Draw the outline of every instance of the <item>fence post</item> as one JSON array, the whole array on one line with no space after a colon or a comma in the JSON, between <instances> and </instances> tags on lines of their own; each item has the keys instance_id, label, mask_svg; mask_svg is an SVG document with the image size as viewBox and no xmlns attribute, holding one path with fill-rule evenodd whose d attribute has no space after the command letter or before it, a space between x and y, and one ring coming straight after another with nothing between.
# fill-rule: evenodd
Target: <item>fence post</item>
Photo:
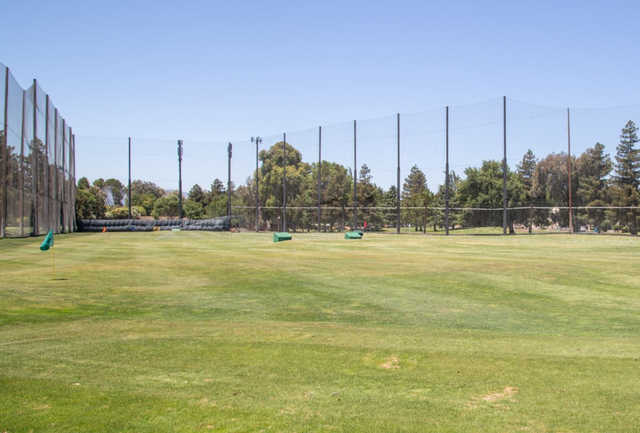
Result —
<instances>
[{"instance_id":1,"label":"fence post","mask_svg":"<svg viewBox=\"0 0 640 433\"><path fill-rule=\"evenodd\" d=\"M568 172L568 183L569 217L569 230L572 234L574 230L573 225L573 214L572 191L572 172L571 149L571 135L570 114L570 110L571 109L567 108L567 129L568 151L568 157L567 164Z\"/></svg>"},{"instance_id":2,"label":"fence post","mask_svg":"<svg viewBox=\"0 0 640 433\"><path fill-rule=\"evenodd\" d=\"M445 231L446 235L449 235L449 106L446 106L445 111L445 138L446 156L445 179Z\"/></svg>"},{"instance_id":3,"label":"fence post","mask_svg":"<svg viewBox=\"0 0 640 433\"><path fill-rule=\"evenodd\" d=\"M396 205L397 217L396 222L397 234L400 234L401 228L400 202L401 198L400 189L400 173L401 175L400 168L400 113L397 113L397 194Z\"/></svg>"},{"instance_id":4,"label":"fence post","mask_svg":"<svg viewBox=\"0 0 640 433\"><path fill-rule=\"evenodd\" d=\"M285 232L287 231L286 210L287 199L286 194L286 188L287 184L286 179L286 170L287 166L286 149L286 133L283 133L283 147L282 145L283 153L283 198L282 221L282 231Z\"/></svg>"},{"instance_id":5,"label":"fence post","mask_svg":"<svg viewBox=\"0 0 640 433\"><path fill-rule=\"evenodd\" d=\"M507 135L506 128L507 124L506 121L506 96L503 96L503 234L507 234Z\"/></svg>"},{"instance_id":6,"label":"fence post","mask_svg":"<svg viewBox=\"0 0 640 433\"><path fill-rule=\"evenodd\" d=\"M322 128L320 125L318 128L318 169L317 196L317 210L318 232L322 231L321 230L321 203L322 181Z\"/></svg>"},{"instance_id":7,"label":"fence post","mask_svg":"<svg viewBox=\"0 0 640 433\"><path fill-rule=\"evenodd\" d=\"M8 98L9 68L5 66L4 95L4 122L3 126L4 134L2 142L3 164L0 168L3 174L2 178L3 198L0 222L0 237L6 237L6 229L8 214L8 183L9 179L8 162L9 155L8 148L7 132L8 124L7 115L8 117Z\"/></svg>"},{"instance_id":8,"label":"fence post","mask_svg":"<svg viewBox=\"0 0 640 433\"><path fill-rule=\"evenodd\" d=\"M353 173L354 181L353 207L353 222L351 230L355 230L357 227L357 208L358 204L357 199L357 142L357 124L355 119L353 122L353 134L354 156L354 169Z\"/></svg>"},{"instance_id":9,"label":"fence post","mask_svg":"<svg viewBox=\"0 0 640 433\"><path fill-rule=\"evenodd\" d=\"M128 137L128 218L131 219L132 217L132 204L131 200L132 196L131 189L131 137Z\"/></svg>"}]
</instances>

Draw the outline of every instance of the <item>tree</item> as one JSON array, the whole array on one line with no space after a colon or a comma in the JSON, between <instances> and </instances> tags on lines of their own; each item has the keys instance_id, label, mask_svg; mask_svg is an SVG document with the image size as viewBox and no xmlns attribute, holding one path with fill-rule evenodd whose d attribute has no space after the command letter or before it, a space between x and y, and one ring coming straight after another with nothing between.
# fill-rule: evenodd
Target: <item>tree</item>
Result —
<instances>
[{"instance_id":1,"label":"tree","mask_svg":"<svg viewBox=\"0 0 640 433\"><path fill-rule=\"evenodd\" d=\"M537 164L537 160L533 152L529 149L523 156L522 160L517 166L516 170L519 177L524 187L526 194L526 200L530 202L533 196L533 187L536 168Z\"/></svg>"},{"instance_id":2,"label":"tree","mask_svg":"<svg viewBox=\"0 0 640 433\"><path fill-rule=\"evenodd\" d=\"M430 200L431 196L427 186L427 180L425 175L416 164L411 169L409 174L403 183L402 196L402 203L404 207L419 207L424 208ZM407 211L408 218L414 226L416 231L425 231L427 222L426 219L426 210L420 210L412 209Z\"/></svg>"},{"instance_id":3,"label":"tree","mask_svg":"<svg viewBox=\"0 0 640 433\"><path fill-rule=\"evenodd\" d=\"M154 183L140 180L134 180L131 185L131 197L132 205L144 207L145 215L151 215L153 211L155 201L165 195L165 191Z\"/></svg>"},{"instance_id":4,"label":"tree","mask_svg":"<svg viewBox=\"0 0 640 433\"><path fill-rule=\"evenodd\" d=\"M576 161L576 173L578 173L579 181L576 197L576 204L582 206L598 207L605 206L609 203L608 179L613 165L610 156L604 152L605 147L600 143L596 143L592 148L588 148ZM576 220L577 224L586 224L607 230L611 224L607 221L605 211L601 209L588 209L586 213L577 215Z\"/></svg>"},{"instance_id":5,"label":"tree","mask_svg":"<svg viewBox=\"0 0 640 433\"><path fill-rule=\"evenodd\" d=\"M184 200L183 206L184 216L191 219L196 219L201 218L204 214L204 209L201 203L197 201L190 199Z\"/></svg>"},{"instance_id":6,"label":"tree","mask_svg":"<svg viewBox=\"0 0 640 433\"><path fill-rule=\"evenodd\" d=\"M78 180L77 187L79 189L88 189L90 188L90 184L87 178L86 177L82 177Z\"/></svg>"},{"instance_id":7,"label":"tree","mask_svg":"<svg viewBox=\"0 0 640 433\"><path fill-rule=\"evenodd\" d=\"M283 143L279 141L266 150L262 150L259 154L259 158L262 163L260 170L260 195L263 206L270 207L279 207L283 205L283 176L286 170L287 185L286 190L286 197L289 204L294 203L309 185L307 177L311 177L311 165L302 162L302 154L289 143L287 143L283 154ZM269 221L272 228L278 227L281 213L281 209L265 209L262 215L265 220ZM295 228L301 222L295 219L287 221ZM286 157L286 167L282 168Z\"/></svg>"},{"instance_id":8,"label":"tree","mask_svg":"<svg viewBox=\"0 0 640 433\"><path fill-rule=\"evenodd\" d=\"M179 216L179 202L177 194L173 193L160 198L155 201L153 207L152 216L156 219L162 216L166 216L175 217Z\"/></svg>"},{"instance_id":9,"label":"tree","mask_svg":"<svg viewBox=\"0 0 640 433\"><path fill-rule=\"evenodd\" d=\"M637 206L640 202L640 150L636 146L639 141L637 133L638 129L633 121L628 121L622 131L615 158L615 167L614 186L612 189L612 196L617 206ZM638 219L637 212L633 209L621 209L616 211L616 218L622 229L630 232L631 234L636 235L638 231Z\"/></svg>"},{"instance_id":10,"label":"tree","mask_svg":"<svg viewBox=\"0 0 640 433\"><path fill-rule=\"evenodd\" d=\"M497 161L484 161L480 168L469 168L465 169L466 178L461 181L458 193L458 198L462 207L477 208L499 209L499 211L464 211L464 225L473 227L486 226L502 227L503 221L503 170L502 163ZM525 195L525 189L518 174L510 171L507 166L507 207L513 207L521 205ZM514 233L514 222L520 222L520 215L510 215L508 223L510 233Z\"/></svg>"},{"instance_id":11,"label":"tree","mask_svg":"<svg viewBox=\"0 0 640 433\"><path fill-rule=\"evenodd\" d=\"M373 230L377 230L381 228L384 223L384 216L380 210L370 208L376 208L382 199L382 191L373 181L370 168L364 163L359 171L358 192L358 207L362 208L359 213L360 219L367 222L368 229Z\"/></svg>"},{"instance_id":12,"label":"tree","mask_svg":"<svg viewBox=\"0 0 640 433\"><path fill-rule=\"evenodd\" d=\"M201 206L205 206L208 204L206 192L196 183L190 190L188 194L188 199L195 202L200 204Z\"/></svg>"},{"instance_id":13,"label":"tree","mask_svg":"<svg viewBox=\"0 0 640 433\"><path fill-rule=\"evenodd\" d=\"M89 186L88 180L82 177L78 183L78 188L76 192L76 213L77 219L87 219L104 218L106 210L105 202L106 198L101 189L95 186Z\"/></svg>"},{"instance_id":14,"label":"tree","mask_svg":"<svg viewBox=\"0 0 640 433\"><path fill-rule=\"evenodd\" d=\"M563 152L558 154L554 153L548 155L537 163L534 179L533 188L533 200L535 205L540 206L563 207L567 207L569 202L568 175L568 155ZM569 217L568 210L563 210L556 212L549 212L545 210L537 210L534 214L534 224L541 226L547 226L550 224L556 224L563 227L568 227ZM580 182L579 173L575 171L572 181L572 196L577 197L577 187ZM572 166L576 166L575 157L572 157Z\"/></svg>"}]
</instances>

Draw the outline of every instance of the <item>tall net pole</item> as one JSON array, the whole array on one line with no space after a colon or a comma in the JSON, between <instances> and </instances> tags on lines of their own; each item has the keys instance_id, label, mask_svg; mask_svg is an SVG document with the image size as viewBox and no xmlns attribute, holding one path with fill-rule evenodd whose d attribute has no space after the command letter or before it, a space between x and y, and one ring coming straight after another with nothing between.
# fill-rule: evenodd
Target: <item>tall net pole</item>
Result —
<instances>
[{"instance_id":1,"label":"tall net pole","mask_svg":"<svg viewBox=\"0 0 640 433\"><path fill-rule=\"evenodd\" d=\"M506 114L506 96L503 96L503 234L507 234L507 133L506 129L507 125Z\"/></svg>"},{"instance_id":2,"label":"tall net pole","mask_svg":"<svg viewBox=\"0 0 640 433\"><path fill-rule=\"evenodd\" d=\"M321 204L322 182L322 128L320 125L318 128L318 169L317 194L317 218L318 232L322 231L321 230Z\"/></svg>"},{"instance_id":3,"label":"tall net pole","mask_svg":"<svg viewBox=\"0 0 640 433\"><path fill-rule=\"evenodd\" d=\"M283 153L283 198L282 221L282 231L286 232L287 230L286 209L287 203L286 189L287 185L286 172L287 167L286 146L286 133L283 133L283 143L282 147Z\"/></svg>"},{"instance_id":4,"label":"tall net pole","mask_svg":"<svg viewBox=\"0 0 640 433\"><path fill-rule=\"evenodd\" d=\"M39 164L38 158L39 150L34 147L31 150L31 155L30 155L32 167L32 207L31 211L33 220L32 225L32 234L36 235L39 234L39 214L38 210L40 206L39 193L38 189L39 181L38 179L39 175ZM33 78L32 116L33 114L32 135L34 142L36 138L39 138L37 132L38 117L37 114L37 80ZM31 142L27 144L31 147Z\"/></svg>"},{"instance_id":5,"label":"tall net pole","mask_svg":"<svg viewBox=\"0 0 640 433\"><path fill-rule=\"evenodd\" d=\"M401 219L400 210L400 177L401 173L400 168L400 113L397 113L397 174L397 186L396 209L397 215L396 222L397 234L400 234Z\"/></svg>"},{"instance_id":6,"label":"tall net pole","mask_svg":"<svg viewBox=\"0 0 640 433\"><path fill-rule=\"evenodd\" d=\"M446 235L449 235L449 108L448 105L445 109L445 151L446 155L445 174L445 231Z\"/></svg>"},{"instance_id":7,"label":"tall net pole","mask_svg":"<svg viewBox=\"0 0 640 433\"><path fill-rule=\"evenodd\" d=\"M131 180L131 137L128 137L128 218L131 219L132 217L132 203Z\"/></svg>"},{"instance_id":8,"label":"tall net pole","mask_svg":"<svg viewBox=\"0 0 640 433\"><path fill-rule=\"evenodd\" d=\"M357 124L355 119L353 122L353 144L354 166L353 175L354 181L353 204L353 217L352 230L357 229L357 208L358 204L357 199Z\"/></svg>"},{"instance_id":9,"label":"tall net pole","mask_svg":"<svg viewBox=\"0 0 640 433\"><path fill-rule=\"evenodd\" d=\"M572 172L571 149L571 135L570 114L570 110L571 109L567 108L567 129L568 151L567 167L568 171L568 182L569 216L569 229L572 234L574 230L573 225L573 214L572 191Z\"/></svg>"},{"instance_id":10,"label":"tall net pole","mask_svg":"<svg viewBox=\"0 0 640 433\"><path fill-rule=\"evenodd\" d=\"M259 201L259 145L262 140L259 136L254 139L252 136L251 141L254 142L255 140L255 162L256 166L255 177L255 194L256 210L255 208L256 216L256 220L255 229L257 233L259 230L260 210Z\"/></svg>"},{"instance_id":11,"label":"tall net pole","mask_svg":"<svg viewBox=\"0 0 640 433\"><path fill-rule=\"evenodd\" d=\"M8 177L9 173L8 166L8 159L9 157L7 135L8 127L8 98L9 76L9 68L5 66L4 95L4 118L3 131L5 131L2 142L2 147L1 151L3 152L2 165L0 168L3 174L0 178L3 178L3 197L0 222L0 237L6 237L6 229L8 214Z\"/></svg>"},{"instance_id":12,"label":"tall net pole","mask_svg":"<svg viewBox=\"0 0 640 433\"><path fill-rule=\"evenodd\" d=\"M183 153L182 149L183 141L178 139L178 157L179 179L179 192L178 196L179 208L179 218L183 218L182 194L182 169L181 171Z\"/></svg>"},{"instance_id":13,"label":"tall net pole","mask_svg":"<svg viewBox=\"0 0 640 433\"><path fill-rule=\"evenodd\" d=\"M230 141L228 144L228 175L227 198L227 217L231 218L231 192L232 188L231 181L231 170L232 148L232 144Z\"/></svg>"}]
</instances>

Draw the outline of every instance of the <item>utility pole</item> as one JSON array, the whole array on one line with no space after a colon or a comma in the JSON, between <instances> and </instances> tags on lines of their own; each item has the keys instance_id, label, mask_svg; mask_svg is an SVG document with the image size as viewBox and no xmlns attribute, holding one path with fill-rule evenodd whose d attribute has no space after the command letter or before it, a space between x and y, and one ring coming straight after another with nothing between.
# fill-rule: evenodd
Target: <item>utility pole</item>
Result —
<instances>
[{"instance_id":1,"label":"utility pole","mask_svg":"<svg viewBox=\"0 0 640 433\"><path fill-rule=\"evenodd\" d=\"M181 168L182 164L183 150L182 145L183 147L183 142L182 140L178 140L178 151L179 173L179 197L178 195L179 203L179 218L181 219L183 218L182 195L182 172Z\"/></svg>"},{"instance_id":2,"label":"utility pole","mask_svg":"<svg viewBox=\"0 0 640 433\"><path fill-rule=\"evenodd\" d=\"M228 173L227 196L227 217L231 217L231 170L232 148L232 144L230 141L228 144Z\"/></svg>"},{"instance_id":3,"label":"utility pole","mask_svg":"<svg viewBox=\"0 0 640 433\"><path fill-rule=\"evenodd\" d=\"M132 217L132 204L131 181L131 137L129 137L128 140L128 218L131 219Z\"/></svg>"}]
</instances>

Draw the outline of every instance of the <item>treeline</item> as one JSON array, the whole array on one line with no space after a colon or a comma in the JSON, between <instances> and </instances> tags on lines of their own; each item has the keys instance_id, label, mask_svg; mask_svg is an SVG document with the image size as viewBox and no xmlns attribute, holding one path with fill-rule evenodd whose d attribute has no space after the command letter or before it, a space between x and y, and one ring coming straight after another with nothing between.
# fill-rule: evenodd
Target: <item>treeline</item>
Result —
<instances>
[{"instance_id":1,"label":"treeline","mask_svg":"<svg viewBox=\"0 0 640 433\"><path fill-rule=\"evenodd\" d=\"M571 157L572 176L571 191L573 206L587 206L591 209L575 212L573 222L575 228L624 231L637 234L640 212L636 209L597 209L601 207L635 207L640 205L640 153L637 127L632 120L624 126L613 159L600 142L579 155ZM320 230L339 230L352 224L353 174L350 169L334 162L322 161L321 171L317 162L311 164L302 161L302 154L292 144L286 143L287 205L292 208L286 213L290 230L317 230L317 212L313 209L319 202L323 206ZM569 213L565 210L534 209L537 207L566 207L569 202L569 162L567 153L554 153L540 157L528 150L514 169L507 168L507 207L526 209L508 211L508 228L513 232L516 226L540 227L569 226ZM451 171L449 177L449 207L454 208L471 208L494 209L503 207L503 171L501 162L488 160L480 166L465 168L463 176ZM444 230L444 211L437 209L445 206L445 185L430 189L426 174L415 164L405 179L400 192L401 206L401 224L419 230ZM371 230L395 225L397 216L395 209L398 192L395 186L385 189L373 182L373 175L367 164L359 168L357 190L358 226L366 221ZM260 152L259 191L262 227L268 229L279 228L281 211L276 208L282 205L283 147L281 141ZM117 179L97 180L92 185L83 177L78 184L78 217L126 217L126 189ZM176 192L167 192L149 182L135 181L132 185L132 201L136 215L178 216L178 198ZM225 215L227 196L225 185L216 178L208 191L195 184L183 202L184 215L190 219ZM450 229L502 225L502 212L483 210L452 210L449 219ZM232 187L233 214L243 217L248 228L255 226L255 172L242 186Z\"/></svg>"}]
</instances>

